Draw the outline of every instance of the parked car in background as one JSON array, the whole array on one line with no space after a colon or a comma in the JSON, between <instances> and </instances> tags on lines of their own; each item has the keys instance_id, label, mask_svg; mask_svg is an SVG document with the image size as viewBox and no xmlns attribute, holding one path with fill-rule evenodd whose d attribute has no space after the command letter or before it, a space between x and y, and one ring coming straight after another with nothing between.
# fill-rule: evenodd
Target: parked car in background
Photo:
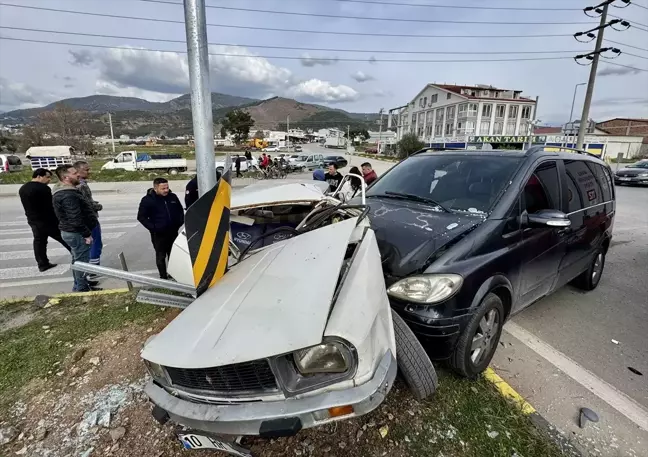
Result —
<instances>
[{"instance_id":1,"label":"parked car in background","mask_svg":"<svg viewBox=\"0 0 648 457\"><path fill-rule=\"evenodd\" d=\"M262 152L277 152L279 151L279 147L275 146L271 146L262 149Z\"/></svg>"},{"instance_id":2,"label":"parked car in background","mask_svg":"<svg viewBox=\"0 0 648 457\"><path fill-rule=\"evenodd\" d=\"M342 156L325 156L323 162L324 166L327 166L331 164L335 164L339 170L340 169L345 167L349 164L348 163L347 159Z\"/></svg>"},{"instance_id":3,"label":"parked car in background","mask_svg":"<svg viewBox=\"0 0 648 457\"><path fill-rule=\"evenodd\" d=\"M321 154L312 154L310 155L303 155L298 157L293 164L296 168L302 168L308 170L312 170L316 168L320 168L324 166L324 156Z\"/></svg>"},{"instance_id":4,"label":"parked car in background","mask_svg":"<svg viewBox=\"0 0 648 457\"><path fill-rule=\"evenodd\" d=\"M611 238L615 211L615 191L609 166L604 162L585 153L549 152L543 147L534 147L526 151L420 151L396 165L376 181L367 191L366 200L371 209L369 216L381 253L383 271L392 306L416 334L432 359L447 359L459 374L472 378L487 367L497 348L504 322L511 316L570 282L586 291L596 288L602 275Z\"/></svg>"},{"instance_id":5,"label":"parked car in background","mask_svg":"<svg viewBox=\"0 0 648 457\"><path fill-rule=\"evenodd\" d=\"M616 185L629 184L648 185L648 159L644 159L629 165L627 165L617 171L614 176L614 181Z\"/></svg>"},{"instance_id":6,"label":"parked car in background","mask_svg":"<svg viewBox=\"0 0 648 457\"><path fill-rule=\"evenodd\" d=\"M23 165L21 160L18 156L14 155L8 155L0 154L0 173L19 172L23 170Z\"/></svg>"},{"instance_id":7,"label":"parked car in background","mask_svg":"<svg viewBox=\"0 0 648 457\"><path fill-rule=\"evenodd\" d=\"M241 156L242 160L241 159L241 165L240 169L243 173L248 170L248 165L247 161L244 156ZM225 161L223 160L221 161L217 161L215 165L218 172L222 174L225 166ZM235 161L238 155L231 155L231 169L235 171ZM258 165L258 160L253 157L250 162L252 169Z\"/></svg>"}]
</instances>

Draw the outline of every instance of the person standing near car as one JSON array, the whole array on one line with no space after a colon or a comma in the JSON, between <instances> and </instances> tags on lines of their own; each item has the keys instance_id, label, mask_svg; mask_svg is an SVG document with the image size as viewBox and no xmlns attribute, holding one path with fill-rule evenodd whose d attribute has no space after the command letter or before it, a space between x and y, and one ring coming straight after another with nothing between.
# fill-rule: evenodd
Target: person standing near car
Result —
<instances>
[{"instance_id":1,"label":"person standing near car","mask_svg":"<svg viewBox=\"0 0 648 457\"><path fill-rule=\"evenodd\" d=\"M79 178L79 184L77 188L88 201L95 214L97 220L97 224L92 232L92 238L93 240L90 251L90 258L89 263L99 265L103 246L101 233L101 227L98 218L98 212L102 210L102 205L93 199L92 193L87 181L89 178L91 169L89 163L85 161L78 161L73 164L73 166L77 171ZM87 277L91 280L96 280L96 275L88 274Z\"/></svg>"},{"instance_id":2,"label":"person standing near car","mask_svg":"<svg viewBox=\"0 0 648 457\"><path fill-rule=\"evenodd\" d=\"M249 149L245 151L245 156L247 164L247 169L250 170L252 165L252 155L250 150Z\"/></svg>"},{"instance_id":3,"label":"person standing near car","mask_svg":"<svg viewBox=\"0 0 648 457\"><path fill-rule=\"evenodd\" d=\"M59 227L63 240L70 246L72 255L72 263L79 262L89 263L91 246L93 241L92 231L98 223L96 214L90 203L77 188L80 182L77 170L72 165L62 165L55 170L60 183L55 187L52 198L54 211L59 222ZM73 270L74 283L73 292L81 292L100 289L96 288L96 282L88 280L85 273Z\"/></svg>"},{"instance_id":4,"label":"person standing near car","mask_svg":"<svg viewBox=\"0 0 648 457\"><path fill-rule=\"evenodd\" d=\"M235 163L236 177L240 177L242 176L240 171L241 169L241 156L239 155L237 155L235 161Z\"/></svg>"},{"instance_id":5,"label":"person standing near car","mask_svg":"<svg viewBox=\"0 0 648 457\"><path fill-rule=\"evenodd\" d=\"M343 177L337 170L337 164L331 163L328 167L328 171L325 175L325 180L329 185L328 192L334 192L339 186L343 178Z\"/></svg>"},{"instance_id":6,"label":"person standing near car","mask_svg":"<svg viewBox=\"0 0 648 457\"><path fill-rule=\"evenodd\" d=\"M54 211L52 200L52 193L49 185L52 174L48 169L38 168L32 174L32 180L20 187L19 194L28 223L32 230L34 238L33 243L34 255L40 272L47 271L57 265L50 262L47 253L48 237L60 242L69 252L70 248L63 239L58 226L58 220Z\"/></svg>"},{"instance_id":7,"label":"person standing near car","mask_svg":"<svg viewBox=\"0 0 648 457\"><path fill-rule=\"evenodd\" d=\"M187 184L185 190L185 209L188 209L191 205L197 201L199 197L197 176L196 174Z\"/></svg>"},{"instance_id":8,"label":"person standing near car","mask_svg":"<svg viewBox=\"0 0 648 457\"><path fill-rule=\"evenodd\" d=\"M375 171L373 170L371 164L368 162L366 162L361 165L363 177L366 184L369 185L374 181L377 179L377 175Z\"/></svg>"},{"instance_id":9,"label":"person standing near car","mask_svg":"<svg viewBox=\"0 0 648 457\"><path fill-rule=\"evenodd\" d=\"M160 278L169 279L166 262L169 257L179 229L184 223L184 212L178 197L170 191L168 181L163 178L156 178L153 182L153 188L149 189L140 202L137 219L150 233L153 246L155 251L156 263Z\"/></svg>"}]
</instances>

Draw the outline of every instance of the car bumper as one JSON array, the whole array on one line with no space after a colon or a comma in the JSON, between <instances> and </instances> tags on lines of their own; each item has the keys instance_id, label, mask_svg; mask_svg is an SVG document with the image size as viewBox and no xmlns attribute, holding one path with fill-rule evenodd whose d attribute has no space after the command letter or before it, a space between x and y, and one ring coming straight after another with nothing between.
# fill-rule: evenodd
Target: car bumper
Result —
<instances>
[{"instance_id":1,"label":"car bumper","mask_svg":"<svg viewBox=\"0 0 648 457\"><path fill-rule=\"evenodd\" d=\"M344 390L330 391L307 397L274 401L247 403L232 405L217 405L191 402L172 395L152 381L144 389L149 398L156 406L156 418L163 410L173 422L194 429L218 434L235 435L285 436L294 434L303 428L308 428L336 420L354 417L368 413L380 405L392 387L397 371L396 358L389 350L381 360L372 379L364 384ZM328 411L332 407L353 405L353 412L345 416L331 417Z\"/></svg>"}]
</instances>

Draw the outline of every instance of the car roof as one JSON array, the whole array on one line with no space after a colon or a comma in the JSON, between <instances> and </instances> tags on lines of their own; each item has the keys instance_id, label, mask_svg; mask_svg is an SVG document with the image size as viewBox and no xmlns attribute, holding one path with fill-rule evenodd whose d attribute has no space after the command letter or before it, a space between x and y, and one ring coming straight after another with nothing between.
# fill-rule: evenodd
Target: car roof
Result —
<instances>
[{"instance_id":1,"label":"car roof","mask_svg":"<svg viewBox=\"0 0 648 457\"><path fill-rule=\"evenodd\" d=\"M550 146L538 147L537 146L526 150L507 150L503 149L483 150L449 149L444 150L424 149L412 154L418 156L436 156L447 155L480 156L488 156L520 158L531 157L553 157L557 159L570 160L589 160L599 162L605 164L603 160L592 154L582 151L578 151L573 149Z\"/></svg>"}]
</instances>

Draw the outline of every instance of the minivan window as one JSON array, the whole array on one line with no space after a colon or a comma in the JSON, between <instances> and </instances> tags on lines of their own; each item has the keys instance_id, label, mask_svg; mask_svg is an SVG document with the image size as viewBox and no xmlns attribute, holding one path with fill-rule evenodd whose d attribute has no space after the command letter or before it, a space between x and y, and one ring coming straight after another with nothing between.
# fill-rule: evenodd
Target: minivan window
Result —
<instances>
[{"instance_id":1,"label":"minivan window","mask_svg":"<svg viewBox=\"0 0 648 457\"><path fill-rule=\"evenodd\" d=\"M565 168L568 175L575 183L583 204L583 208L587 208L604 202L601 188L596 178L585 161L579 160L575 160L573 161L565 161Z\"/></svg>"},{"instance_id":2,"label":"minivan window","mask_svg":"<svg viewBox=\"0 0 648 457\"><path fill-rule=\"evenodd\" d=\"M559 187L557 167L555 161L552 161L543 163L537 167L532 175L527 182L524 189L524 207L529 214L537 213L539 211L547 209L560 209Z\"/></svg>"},{"instance_id":3,"label":"minivan window","mask_svg":"<svg viewBox=\"0 0 648 457\"><path fill-rule=\"evenodd\" d=\"M606 202L612 200L612 185L610 177L608 172L602 165L588 162L587 164L590 169L593 173L598 181L599 185L601 186L603 202L604 200Z\"/></svg>"},{"instance_id":4,"label":"minivan window","mask_svg":"<svg viewBox=\"0 0 648 457\"><path fill-rule=\"evenodd\" d=\"M15 165L22 165L22 163L19 157L11 155L7 156L7 158L9 165L17 166Z\"/></svg>"},{"instance_id":5,"label":"minivan window","mask_svg":"<svg viewBox=\"0 0 648 457\"><path fill-rule=\"evenodd\" d=\"M477 155L454 155L419 155L411 157L397 165L371 187L367 193L367 197L389 197L390 193L408 194L424 199L438 202L446 209L473 212L488 212L500 193L509 182L522 158L516 157Z\"/></svg>"}]
</instances>

